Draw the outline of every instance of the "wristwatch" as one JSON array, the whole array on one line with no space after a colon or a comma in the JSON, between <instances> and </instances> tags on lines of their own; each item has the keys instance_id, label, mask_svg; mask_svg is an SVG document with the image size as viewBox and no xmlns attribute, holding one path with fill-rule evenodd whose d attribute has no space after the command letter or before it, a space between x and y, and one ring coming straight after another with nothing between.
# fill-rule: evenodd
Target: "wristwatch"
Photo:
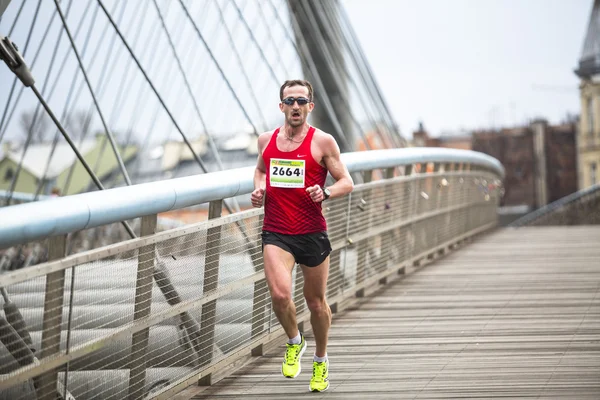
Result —
<instances>
[{"instance_id":1,"label":"wristwatch","mask_svg":"<svg viewBox=\"0 0 600 400\"><path fill-rule=\"evenodd\" d=\"M324 200L327 200L331 195L331 193L329 189L327 188L323 188Z\"/></svg>"}]
</instances>

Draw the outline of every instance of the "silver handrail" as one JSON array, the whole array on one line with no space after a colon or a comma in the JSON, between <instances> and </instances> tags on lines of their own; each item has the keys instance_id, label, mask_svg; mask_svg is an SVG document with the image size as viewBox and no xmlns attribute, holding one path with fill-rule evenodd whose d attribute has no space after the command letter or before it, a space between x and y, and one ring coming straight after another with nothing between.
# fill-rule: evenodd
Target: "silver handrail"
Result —
<instances>
[{"instance_id":1,"label":"silver handrail","mask_svg":"<svg viewBox=\"0 0 600 400\"><path fill-rule=\"evenodd\" d=\"M566 206L597 192L600 192L600 184L597 184L578 191L557 200L521 217L510 224L509 227L522 227L533 223L539 219L552 213Z\"/></svg>"},{"instance_id":2,"label":"silver handrail","mask_svg":"<svg viewBox=\"0 0 600 400\"><path fill-rule=\"evenodd\" d=\"M30 242L48 237L100 226L153 214L174 210L249 193L253 190L253 167L236 169L130 186L57 198L50 201L22 204L0 209L0 248L6 248L16 244ZM407 148L363 152L345 153L341 155L350 172L354 172L420 163L462 163L474 165L493 171L503 177L504 169L498 160L482 153L465 150L434 148Z\"/></svg>"}]
</instances>

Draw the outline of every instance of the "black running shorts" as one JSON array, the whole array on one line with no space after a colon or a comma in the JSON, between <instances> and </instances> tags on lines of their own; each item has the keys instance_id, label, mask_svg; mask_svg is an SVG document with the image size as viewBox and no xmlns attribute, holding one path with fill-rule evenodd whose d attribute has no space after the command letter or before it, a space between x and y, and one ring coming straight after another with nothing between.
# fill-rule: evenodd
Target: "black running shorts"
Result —
<instances>
[{"instance_id":1,"label":"black running shorts","mask_svg":"<svg viewBox=\"0 0 600 400\"><path fill-rule=\"evenodd\" d=\"M310 267L315 267L321 264L328 256L332 250L330 242L328 238L327 232L320 232L298 235L290 235L267 231L262 231L262 247L268 244L277 246L293 255L297 263L303 265Z\"/></svg>"}]
</instances>

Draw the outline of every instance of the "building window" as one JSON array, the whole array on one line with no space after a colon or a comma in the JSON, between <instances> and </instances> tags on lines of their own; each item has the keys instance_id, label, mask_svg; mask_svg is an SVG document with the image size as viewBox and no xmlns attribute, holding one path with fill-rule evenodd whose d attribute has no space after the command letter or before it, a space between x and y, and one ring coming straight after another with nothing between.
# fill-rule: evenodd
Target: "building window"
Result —
<instances>
[{"instance_id":1,"label":"building window","mask_svg":"<svg viewBox=\"0 0 600 400\"><path fill-rule=\"evenodd\" d=\"M5 182L8 181L12 181L12 180L14 176L14 172L12 168L7 168L6 172L5 170L4 180Z\"/></svg>"},{"instance_id":2,"label":"building window","mask_svg":"<svg viewBox=\"0 0 600 400\"><path fill-rule=\"evenodd\" d=\"M597 162L596 164L595 162L590 164L590 179L591 185L595 185L597 182Z\"/></svg>"}]
</instances>

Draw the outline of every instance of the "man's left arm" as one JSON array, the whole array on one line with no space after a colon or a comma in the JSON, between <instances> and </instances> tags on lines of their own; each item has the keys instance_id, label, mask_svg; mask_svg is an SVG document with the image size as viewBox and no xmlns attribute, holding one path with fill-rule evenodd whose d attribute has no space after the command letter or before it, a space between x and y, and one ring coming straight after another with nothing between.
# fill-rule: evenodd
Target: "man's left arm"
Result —
<instances>
[{"instance_id":1,"label":"man's left arm","mask_svg":"<svg viewBox=\"0 0 600 400\"><path fill-rule=\"evenodd\" d=\"M323 161L329 172L336 182L328 188L330 192L330 198L339 197L343 196L351 192L354 186L353 180L345 164L341 160L339 147L334 139L330 134L323 138L324 143L323 150Z\"/></svg>"}]
</instances>

